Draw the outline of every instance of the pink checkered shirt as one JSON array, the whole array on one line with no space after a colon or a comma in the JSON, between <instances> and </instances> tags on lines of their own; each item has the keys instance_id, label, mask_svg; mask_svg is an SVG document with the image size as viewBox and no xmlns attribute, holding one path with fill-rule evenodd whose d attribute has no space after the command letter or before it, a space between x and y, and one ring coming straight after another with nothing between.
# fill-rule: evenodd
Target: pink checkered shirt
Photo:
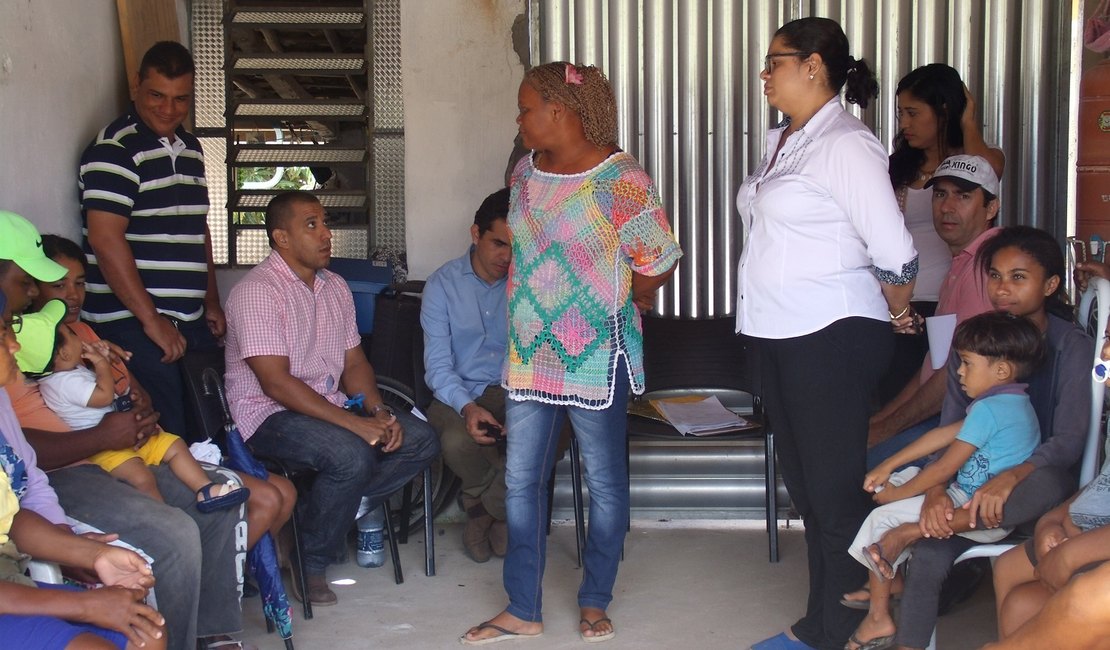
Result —
<instances>
[{"instance_id":1,"label":"pink checkered shirt","mask_svg":"<svg viewBox=\"0 0 1110 650\"><path fill-rule=\"evenodd\" d=\"M245 360L255 356L283 356L289 359L291 374L334 404L341 406L348 398L338 389L346 351L361 344L356 327L352 294L342 278L326 269L318 271L312 289L299 279L277 252L272 252L265 260L254 268L233 288L227 301L226 371L225 384L232 415L245 441L252 436L265 419L284 408L264 393L255 375Z\"/></svg>"}]
</instances>

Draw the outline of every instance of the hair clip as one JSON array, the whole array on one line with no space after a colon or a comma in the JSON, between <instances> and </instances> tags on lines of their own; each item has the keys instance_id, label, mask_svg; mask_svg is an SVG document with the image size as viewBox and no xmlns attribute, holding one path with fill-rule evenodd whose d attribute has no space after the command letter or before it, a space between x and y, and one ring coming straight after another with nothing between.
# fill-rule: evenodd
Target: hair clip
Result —
<instances>
[{"instance_id":1,"label":"hair clip","mask_svg":"<svg viewBox=\"0 0 1110 650\"><path fill-rule=\"evenodd\" d=\"M582 85L583 81L583 75L577 70L573 64L567 63L565 67L564 76L564 82L567 84Z\"/></svg>"}]
</instances>

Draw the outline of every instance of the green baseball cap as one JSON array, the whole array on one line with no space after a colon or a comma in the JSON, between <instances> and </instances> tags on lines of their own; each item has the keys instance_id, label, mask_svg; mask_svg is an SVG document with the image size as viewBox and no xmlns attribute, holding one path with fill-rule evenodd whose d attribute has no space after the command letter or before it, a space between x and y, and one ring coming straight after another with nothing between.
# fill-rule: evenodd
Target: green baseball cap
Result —
<instances>
[{"instance_id":1,"label":"green baseball cap","mask_svg":"<svg viewBox=\"0 0 1110 650\"><path fill-rule=\"evenodd\" d=\"M33 224L22 216L9 211L0 210L0 260L11 260L35 279L44 282L53 282L65 276L66 269L47 257L43 250L41 236Z\"/></svg>"},{"instance_id":2,"label":"green baseball cap","mask_svg":"<svg viewBox=\"0 0 1110 650\"><path fill-rule=\"evenodd\" d=\"M22 348L14 355L20 370L25 373L33 375L43 374L50 366L53 358L58 325L64 320L67 310L66 304L61 299L55 299L46 303L40 311L22 314L22 327L15 337Z\"/></svg>"}]
</instances>

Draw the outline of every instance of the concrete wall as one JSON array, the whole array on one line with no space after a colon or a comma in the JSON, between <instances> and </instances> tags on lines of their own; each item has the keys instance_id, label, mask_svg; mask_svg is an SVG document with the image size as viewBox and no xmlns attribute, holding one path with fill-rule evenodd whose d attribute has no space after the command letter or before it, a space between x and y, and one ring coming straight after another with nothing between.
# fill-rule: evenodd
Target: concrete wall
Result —
<instances>
[{"instance_id":1,"label":"concrete wall","mask_svg":"<svg viewBox=\"0 0 1110 650\"><path fill-rule=\"evenodd\" d=\"M104 0L75 2L41 2L33 0L6 1L0 23L0 144L0 209L8 209L28 217L43 231L79 238L80 227L75 174L80 154L97 130L117 115L128 100L115 3Z\"/></svg>"},{"instance_id":2,"label":"concrete wall","mask_svg":"<svg viewBox=\"0 0 1110 650\"><path fill-rule=\"evenodd\" d=\"M406 226L411 278L420 279L464 250L473 213L486 195L502 186L515 134L516 90L523 73L521 58L513 50L512 29L524 10L525 0L405 0L402 4L402 55L406 132ZM76 168L81 152L96 131L126 108L127 90L115 3L106 1L69 3L15 0L5 3L5 17L0 22L0 143L0 209L9 209L28 217L43 231L79 238L80 226L76 188ZM240 274L220 275L224 291Z\"/></svg>"},{"instance_id":3,"label":"concrete wall","mask_svg":"<svg viewBox=\"0 0 1110 650\"><path fill-rule=\"evenodd\" d=\"M403 0L402 5L402 67L406 139L406 232L410 279L423 279L445 261L461 254L469 242L468 228L482 199L505 184L505 171L516 133L516 93L525 68L512 46L513 21L524 11L524 0Z\"/></svg>"}]
</instances>

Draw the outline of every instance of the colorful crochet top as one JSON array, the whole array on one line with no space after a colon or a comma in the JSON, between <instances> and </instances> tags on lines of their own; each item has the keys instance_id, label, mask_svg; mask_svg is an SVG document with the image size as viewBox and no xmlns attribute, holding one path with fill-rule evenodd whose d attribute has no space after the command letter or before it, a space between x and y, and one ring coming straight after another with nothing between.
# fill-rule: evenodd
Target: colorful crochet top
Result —
<instances>
[{"instance_id":1,"label":"colorful crochet top","mask_svg":"<svg viewBox=\"0 0 1110 650\"><path fill-rule=\"evenodd\" d=\"M632 271L652 277L668 270L682 254L672 233L651 180L633 157L620 150L589 171L570 175L547 173L534 168L531 155L522 159L514 169L508 222L512 235L512 259L508 279L509 331L508 357L503 383L512 399L574 405L589 409L602 409L611 405L618 356L624 354L634 393L643 393L643 342L640 317L631 297Z\"/></svg>"}]
</instances>

